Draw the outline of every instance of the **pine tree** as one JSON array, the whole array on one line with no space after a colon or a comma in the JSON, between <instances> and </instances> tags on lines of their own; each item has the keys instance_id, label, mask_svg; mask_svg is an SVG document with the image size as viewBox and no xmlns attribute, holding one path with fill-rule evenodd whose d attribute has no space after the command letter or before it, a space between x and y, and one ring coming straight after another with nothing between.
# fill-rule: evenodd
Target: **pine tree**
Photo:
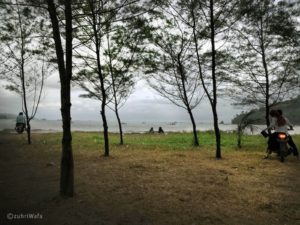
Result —
<instances>
[{"instance_id":1,"label":"pine tree","mask_svg":"<svg viewBox=\"0 0 300 225\"><path fill-rule=\"evenodd\" d=\"M104 136L104 155L109 156L109 150L108 125L105 112L108 106L115 111L119 126L120 134L120 144L123 144L123 134L120 116L118 111L129 95L134 85L133 72L132 70L136 64L136 60L135 53L139 50L138 45L139 39L134 25L135 17L140 11L139 7L136 7L135 2L110 1L109 4L102 5L101 1L88 1L82 4L78 14L82 16L76 17L78 28L76 34L78 41L77 58L82 62L74 81L88 93L81 96L97 99L101 102L101 115L103 124Z\"/></svg>"},{"instance_id":2,"label":"pine tree","mask_svg":"<svg viewBox=\"0 0 300 225\"><path fill-rule=\"evenodd\" d=\"M20 107L26 116L27 136L28 144L31 144L31 121L35 116L37 112L41 98L45 79L49 71L49 65L47 57L47 54L51 55L47 45L49 45L48 38L49 36L47 23L43 17L39 16L39 12L36 8L27 6L27 2L19 0L20 1L6 2L0 3L0 42L1 49L0 58L1 78L7 82L6 88L20 95L22 102L22 106Z\"/></svg>"},{"instance_id":3,"label":"pine tree","mask_svg":"<svg viewBox=\"0 0 300 225\"><path fill-rule=\"evenodd\" d=\"M72 0L64 0L64 11L57 11L57 8L53 0L47 0L48 11L52 26L54 43L55 41L56 60L58 67L60 79L61 87L61 111L63 126L62 151L61 167L60 182L60 192L61 196L66 197L73 197L74 193L74 167L72 145L71 122L71 90L72 68L72 52L73 45L72 41L73 37L72 36L73 32L72 23L73 18L72 11ZM65 51L64 51L61 33L62 33L60 24L58 18L58 14L62 14L64 19Z\"/></svg>"},{"instance_id":4,"label":"pine tree","mask_svg":"<svg viewBox=\"0 0 300 225\"><path fill-rule=\"evenodd\" d=\"M148 46L155 46L153 47L147 47L147 53L144 57L144 65L146 69L147 79L148 83L155 91L175 105L184 109L189 115L193 129L193 143L195 146L199 146L199 142L195 119L194 118L193 111L200 103L203 97L203 92L200 87L201 83L199 75L194 65L193 54L191 51L191 41L187 30L185 24L181 22L175 14L170 13L170 5L166 4L161 7L160 18L150 27L151 33L149 40Z\"/></svg>"},{"instance_id":5,"label":"pine tree","mask_svg":"<svg viewBox=\"0 0 300 225\"><path fill-rule=\"evenodd\" d=\"M284 7L285 3L276 4L269 0L259 1L251 1L243 0L239 7L239 12L240 22L236 24L235 31L235 42L232 43L235 48L237 73L240 75L232 78L235 87L232 91L237 100L242 104L256 106L265 108L265 119L267 127L270 123L269 113L270 108L282 101L293 97L298 88L299 76L295 68L299 59L299 45L297 40L296 23L289 10Z\"/></svg>"}]
</instances>

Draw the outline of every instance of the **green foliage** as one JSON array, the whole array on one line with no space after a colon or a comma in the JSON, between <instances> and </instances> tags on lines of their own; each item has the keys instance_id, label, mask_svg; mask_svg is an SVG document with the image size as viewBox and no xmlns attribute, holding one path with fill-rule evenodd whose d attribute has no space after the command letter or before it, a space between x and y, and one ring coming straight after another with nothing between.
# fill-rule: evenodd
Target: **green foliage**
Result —
<instances>
[{"instance_id":1,"label":"green foliage","mask_svg":"<svg viewBox=\"0 0 300 225\"><path fill-rule=\"evenodd\" d=\"M22 103L19 107L23 109L28 123L35 116L41 97L45 77L50 70L46 62L46 55L51 55L51 51L48 51L50 43L49 38L49 31L46 26L40 24L45 24L43 15L38 8L27 6L28 1L22 0L18 1L13 1L13 4L0 4L0 47L1 51L0 58L0 79L4 80L9 84L5 86L6 89L16 93L21 97Z\"/></svg>"},{"instance_id":2,"label":"green foliage","mask_svg":"<svg viewBox=\"0 0 300 225\"><path fill-rule=\"evenodd\" d=\"M107 102L111 102L120 106L123 104L131 93L135 84L135 73L139 60L137 56L140 51L140 44L141 36L140 27L145 21L141 18L132 16L141 12L141 8L136 4L125 4L120 1L112 1L108 4L99 9L95 16L102 15L98 17L101 26L97 27L97 36L93 31L93 27L88 25L92 21L91 12L88 6L82 5L78 13L85 13L89 19L76 19L78 26L84 29L76 29L75 36L81 44L80 51L74 56L80 61L79 69L73 78L73 81L88 93L80 96L82 97L89 97L97 99L101 101L103 93L102 90L103 87L108 98ZM96 53L96 46L94 45L96 38L102 43L100 47L101 55L101 68L98 68L96 54L86 54L92 52ZM103 82L99 79L100 73L103 78ZM129 16L133 17L129 20L125 19Z\"/></svg>"},{"instance_id":3,"label":"green foliage","mask_svg":"<svg viewBox=\"0 0 300 225\"><path fill-rule=\"evenodd\" d=\"M150 32L145 42L145 50L143 56L143 62L142 66L144 71L145 77L150 86L162 96L174 104L185 109L193 109L199 104L202 96L201 84L199 75L195 67L196 63L192 49L190 37L188 30L188 26L181 21L179 15L170 12L171 5L175 7L177 2L176 1L168 3L159 4L157 11L161 13L156 14L155 21L149 20L148 24L144 24L143 30L146 30Z\"/></svg>"},{"instance_id":4,"label":"green foliage","mask_svg":"<svg viewBox=\"0 0 300 225\"><path fill-rule=\"evenodd\" d=\"M14 92L20 95L22 95L22 91L20 89L17 85L6 85L5 88L6 89L10 91Z\"/></svg>"},{"instance_id":5,"label":"green foliage","mask_svg":"<svg viewBox=\"0 0 300 225\"><path fill-rule=\"evenodd\" d=\"M20 77L21 71L19 71L22 65L26 76L24 76L25 82L32 81L33 76L38 75L34 72L34 68L40 67L40 63L44 60L40 60L47 54L51 55L49 50L47 53L47 49L44 44L49 44L49 32L47 27L39 25L45 21L39 10L32 7L26 7L26 1L18 1L18 4L13 5L7 4L1 4L0 11L0 46L1 50L0 61L1 62L0 66L2 78L10 82L10 90L20 93L22 92L20 82ZM13 84L14 88L11 87ZM22 63L22 58L24 59Z\"/></svg>"},{"instance_id":6,"label":"green foliage","mask_svg":"<svg viewBox=\"0 0 300 225\"><path fill-rule=\"evenodd\" d=\"M293 17L292 13L281 5L276 4L269 0L258 1L242 0L239 6L240 10L237 17L241 20L236 24L234 36L231 47L237 56L233 63L236 68L230 79L233 84L231 90L231 95L235 100L243 105L251 105L257 107L261 107L267 104L271 106L295 96L299 93L299 76L295 68L297 67L300 49L300 45L295 44L297 41L297 18Z\"/></svg>"}]
</instances>

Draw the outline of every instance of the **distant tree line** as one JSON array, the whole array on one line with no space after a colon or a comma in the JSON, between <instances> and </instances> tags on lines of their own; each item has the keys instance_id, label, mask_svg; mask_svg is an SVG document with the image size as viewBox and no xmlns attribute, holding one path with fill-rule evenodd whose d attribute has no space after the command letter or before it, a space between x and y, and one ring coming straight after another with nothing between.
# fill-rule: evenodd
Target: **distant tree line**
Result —
<instances>
[{"instance_id":1,"label":"distant tree line","mask_svg":"<svg viewBox=\"0 0 300 225\"><path fill-rule=\"evenodd\" d=\"M30 121L37 112L45 76L45 68L49 67L59 71L61 94L61 111L63 127L60 194L67 197L73 196L74 185L71 124L71 84L79 85L86 93L82 97L96 99L99 103L103 127L104 147L104 156L110 156L109 131L106 115L108 107L114 111L119 124L120 144L124 143L121 118L119 110L131 94L137 80L145 79L154 90L174 104L185 109L189 115L193 128L193 142L196 147L200 143L194 118L196 108L203 98L208 98L212 111L216 144L216 158L221 160L221 134L219 128L218 101L221 95L226 95L240 104L258 108L264 106L265 124L270 124L269 110L279 102L292 98L295 92L299 92L299 69L300 55L298 10L282 1L276 3L271 0L128 0L14 0L10 1L0 0L0 32L1 46L0 61L1 77L9 83L7 88L18 93L22 97L23 107L27 120L28 132L28 143L30 143ZM28 94L32 90L34 98L30 101ZM33 104L31 114L28 105L29 101Z\"/></svg>"},{"instance_id":2,"label":"distant tree line","mask_svg":"<svg viewBox=\"0 0 300 225\"><path fill-rule=\"evenodd\" d=\"M300 112L300 96L297 96L299 97L290 100L284 101L279 103L274 106L275 109L282 109L284 113L284 114L290 121L293 125L300 125L300 116L299 118ZM249 117L250 120L255 121L255 124L265 124L264 116L265 112L265 108L258 108L260 109L255 109ZM247 112L242 112L234 117L232 120L232 124L236 124L240 123L243 116L247 114Z\"/></svg>"},{"instance_id":3,"label":"distant tree line","mask_svg":"<svg viewBox=\"0 0 300 225\"><path fill-rule=\"evenodd\" d=\"M15 119L16 116L14 114L0 113L0 119Z\"/></svg>"}]
</instances>

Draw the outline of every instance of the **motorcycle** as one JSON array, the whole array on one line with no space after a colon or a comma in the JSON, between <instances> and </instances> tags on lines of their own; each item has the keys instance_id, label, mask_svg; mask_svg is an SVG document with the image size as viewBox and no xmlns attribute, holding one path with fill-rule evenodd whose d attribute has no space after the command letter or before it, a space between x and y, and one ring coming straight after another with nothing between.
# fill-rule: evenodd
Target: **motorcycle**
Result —
<instances>
[{"instance_id":1,"label":"motorcycle","mask_svg":"<svg viewBox=\"0 0 300 225\"><path fill-rule=\"evenodd\" d=\"M16 130L18 134L22 134L23 133L25 129L25 125L21 123L20 123L16 125L15 130Z\"/></svg>"},{"instance_id":2,"label":"motorcycle","mask_svg":"<svg viewBox=\"0 0 300 225\"><path fill-rule=\"evenodd\" d=\"M276 139L277 142L271 141L272 142L271 146L268 146L267 151L267 156L264 158L269 158L272 152L277 152L277 154L281 162L284 162L286 157L291 153L291 152L288 146L289 136L285 133L282 132L276 133L271 134L271 135L264 130L260 133L266 138L267 137Z\"/></svg>"},{"instance_id":3,"label":"motorcycle","mask_svg":"<svg viewBox=\"0 0 300 225\"><path fill-rule=\"evenodd\" d=\"M289 136L285 133L278 133L277 136L277 140L279 144L279 153L280 161L283 162L284 162L286 156L289 155L289 151L288 144L287 144L289 140Z\"/></svg>"}]
</instances>

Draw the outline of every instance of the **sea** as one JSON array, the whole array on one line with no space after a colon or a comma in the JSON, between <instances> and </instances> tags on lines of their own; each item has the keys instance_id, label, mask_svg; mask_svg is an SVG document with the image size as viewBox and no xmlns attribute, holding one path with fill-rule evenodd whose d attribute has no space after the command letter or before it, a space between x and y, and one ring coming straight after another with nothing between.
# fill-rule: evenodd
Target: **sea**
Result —
<instances>
[{"instance_id":1,"label":"sea","mask_svg":"<svg viewBox=\"0 0 300 225\"><path fill-rule=\"evenodd\" d=\"M192 132L192 124L189 122L169 122L147 121L132 121L128 122L122 122L123 133L147 133L153 127L154 132L157 132L160 126L166 132ZM32 120L31 123L32 133L38 133L62 132L62 120ZM76 120L72 121L71 128L72 131L95 132L99 132L103 131L102 121L88 120L86 121ZM0 131L14 132L15 123L15 119L0 119ZM196 124L197 130L202 131L209 131L214 129L213 123L206 123L200 122ZM233 132L237 130L237 124L219 124L220 131ZM246 134L258 134L266 127L263 125L253 125L252 129L248 128L245 131ZM117 133L119 130L117 122L109 122L108 125L109 132L113 133ZM295 126L293 131L289 131L290 134L300 134L300 126Z\"/></svg>"}]
</instances>

